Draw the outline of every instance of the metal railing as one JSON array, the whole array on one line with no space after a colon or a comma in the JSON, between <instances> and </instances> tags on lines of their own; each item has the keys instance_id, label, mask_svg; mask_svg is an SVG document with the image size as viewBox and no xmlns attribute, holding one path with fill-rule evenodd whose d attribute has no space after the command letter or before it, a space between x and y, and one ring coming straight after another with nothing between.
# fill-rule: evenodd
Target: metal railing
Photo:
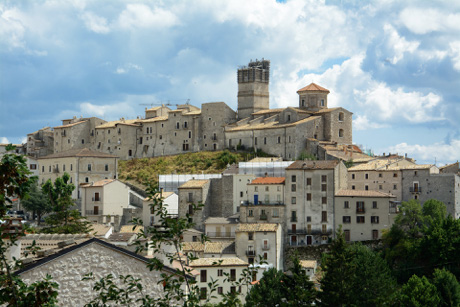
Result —
<instances>
[{"instance_id":1,"label":"metal railing","mask_svg":"<svg viewBox=\"0 0 460 307\"><path fill-rule=\"evenodd\" d=\"M420 193L422 192L422 188L420 187L409 187L409 191L413 193Z\"/></svg>"},{"instance_id":2,"label":"metal railing","mask_svg":"<svg viewBox=\"0 0 460 307\"><path fill-rule=\"evenodd\" d=\"M235 233L221 232L208 232L205 234L209 237L220 238L233 238L235 237Z\"/></svg>"},{"instance_id":3,"label":"metal railing","mask_svg":"<svg viewBox=\"0 0 460 307\"><path fill-rule=\"evenodd\" d=\"M101 210L86 210L85 213L86 211L86 215L103 215L103 211Z\"/></svg>"},{"instance_id":4,"label":"metal railing","mask_svg":"<svg viewBox=\"0 0 460 307\"><path fill-rule=\"evenodd\" d=\"M256 254L255 250L247 250L246 253L247 256L255 256Z\"/></svg>"},{"instance_id":5,"label":"metal railing","mask_svg":"<svg viewBox=\"0 0 460 307\"><path fill-rule=\"evenodd\" d=\"M265 244L267 245L263 244L262 246L262 250L269 250L270 248L270 244Z\"/></svg>"}]
</instances>

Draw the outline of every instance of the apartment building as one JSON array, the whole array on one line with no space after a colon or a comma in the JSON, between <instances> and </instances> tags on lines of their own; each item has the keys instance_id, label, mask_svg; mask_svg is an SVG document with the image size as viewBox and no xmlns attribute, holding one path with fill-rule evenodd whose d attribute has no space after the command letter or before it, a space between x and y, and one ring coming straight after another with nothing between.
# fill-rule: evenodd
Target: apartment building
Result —
<instances>
[{"instance_id":1,"label":"apartment building","mask_svg":"<svg viewBox=\"0 0 460 307\"><path fill-rule=\"evenodd\" d=\"M345 166L342 162L336 160L328 161L303 161L299 160L291 164L286 170L285 200L286 208L285 224L287 228L285 238L290 246L306 245L326 243L333 237L334 227L334 196L339 190L347 188L347 170Z\"/></svg>"},{"instance_id":2,"label":"apartment building","mask_svg":"<svg viewBox=\"0 0 460 307\"><path fill-rule=\"evenodd\" d=\"M391 227L398 212L398 204L394 201L396 197L393 195L377 191L365 190L340 190L335 195L335 206L334 223L337 229L341 225L346 241L360 241L381 239L382 231Z\"/></svg>"},{"instance_id":3,"label":"apartment building","mask_svg":"<svg viewBox=\"0 0 460 307\"><path fill-rule=\"evenodd\" d=\"M203 231L204 229L204 220L210 216L211 208L210 180L189 180L178 188L179 192L178 191L179 201L178 214L179 218L184 218L188 213L190 216L189 218L191 222L195 223L195 229ZM194 209L194 205L199 205L198 204L204 205L196 210Z\"/></svg>"},{"instance_id":4,"label":"apartment building","mask_svg":"<svg viewBox=\"0 0 460 307\"><path fill-rule=\"evenodd\" d=\"M151 204L156 203L153 201L162 201L163 206L166 210L169 217L177 217L178 213L178 204L179 202L177 193L171 192L162 192L164 191L154 194L153 200L150 198L144 198L142 206L143 210L142 218L143 216L143 226L153 226L160 227L160 216L158 211L158 207L152 208Z\"/></svg>"}]
</instances>

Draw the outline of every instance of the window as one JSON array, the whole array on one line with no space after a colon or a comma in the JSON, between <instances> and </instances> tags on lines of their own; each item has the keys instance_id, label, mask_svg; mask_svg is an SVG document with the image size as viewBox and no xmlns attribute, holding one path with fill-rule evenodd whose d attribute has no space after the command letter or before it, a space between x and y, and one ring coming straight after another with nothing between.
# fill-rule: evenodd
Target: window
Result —
<instances>
[{"instance_id":1,"label":"window","mask_svg":"<svg viewBox=\"0 0 460 307\"><path fill-rule=\"evenodd\" d=\"M264 145L266 145L267 141L265 136L264 139Z\"/></svg>"},{"instance_id":2,"label":"window","mask_svg":"<svg viewBox=\"0 0 460 307\"><path fill-rule=\"evenodd\" d=\"M322 175L321 178L322 183L323 182L327 182L327 175Z\"/></svg>"},{"instance_id":3,"label":"window","mask_svg":"<svg viewBox=\"0 0 460 307\"><path fill-rule=\"evenodd\" d=\"M344 130L343 129L339 129L339 137L343 137L344 135Z\"/></svg>"},{"instance_id":4,"label":"window","mask_svg":"<svg viewBox=\"0 0 460 307\"><path fill-rule=\"evenodd\" d=\"M216 275L220 276L223 276L223 269L218 269L218 274Z\"/></svg>"},{"instance_id":5,"label":"window","mask_svg":"<svg viewBox=\"0 0 460 307\"><path fill-rule=\"evenodd\" d=\"M281 142L281 137L278 137L277 139L277 143L280 144Z\"/></svg>"},{"instance_id":6,"label":"window","mask_svg":"<svg viewBox=\"0 0 460 307\"><path fill-rule=\"evenodd\" d=\"M383 186L381 185L379 185L379 190L382 190L383 188Z\"/></svg>"},{"instance_id":7,"label":"window","mask_svg":"<svg viewBox=\"0 0 460 307\"><path fill-rule=\"evenodd\" d=\"M85 143L84 139L82 139L81 142L83 145Z\"/></svg>"},{"instance_id":8,"label":"window","mask_svg":"<svg viewBox=\"0 0 460 307\"><path fill-rule=\"evenodd\" d=\"M296 184L292 184L291 187L291 191L294 192L296 191Z\"/></svg>"},{"instance_id":9,"label":"window","mask_svg":"<svg viewBox=\"0 0 460 307\"><path fill-rule=\"evenodd\" d=\"M254 258L252 257L248 257L248 263L250 264L254 264Z\"/></svg>"},{"instance_id":10,"label":"window","mask_svg":"<svg viewBox=\"0 0 460 307\"><path fill-rule=\"evenodd\" d=\"M281 190L281 186L277 186L277 191L280 192Z\"/></svg>"},{"instance_id":11,"label":"window","mask_svg":"<svg viewBox=\"0 0 460 307\"><path fill-rule=\"evenodd\" d=\"M307 222L311 222L311 216L307 216L306 219Z\"/></svg>"},{"instance_id":12,"label":"window","mask_svg":"<svg viewBox=\"0 0 460 307\"><path fill-rule=\"evenodd\" d=\"M70 169L72 172L73 168L73 165L71 163L70 165Z\"/></svg>"},{"instance_id":13,"label":"window","mask_svg":"<svg viewBox=\"0 0 460 307\"><path fill-rule=\"evenodd\" d=\"M49 171L51 174L51 164L49 167Z\"/></svg>"},{"instance_id":14,"label":"window","mask_svg":"<svg viewBox=\"0 0 460 307\"><path fill-rule=\"evenodd\" d=\"M258 192L258 187L256 185L254 188L255 193L256 192Z\"/></svg>"},{"instance_id":15,"label":"window","mask_svg":"<svg viewBox=\"0 0 460 307\"><path fill-rule=\"evenodd\" d=\"M279 217L279 209L278 208L274 208L273 210L272 217Z\"/></svg>"},{"instance_id":16,"label":"window","mask_svg":"<svg viewBox=\"0 0 460 307\"><path fill-rule=\"evenodd\" d=\"M94 201L100 201L100 193L98 192L96 192L94 197Z\"/></svg>"},{"instance_id":17,"label":"window","mask_svg":"<svg viewBox=\"0 0 460 307\"><path fill-rule=\"evenodd\" d=\"M345 201L344 204L344 208L347 209L349 208L349 201Z\"/></svg>"},{"instance_id":18,"label":"window","mask_svg":"<svg viewBox=\"0 0 460 307\"><path fill-rule=\"evenodd\" d=\"M352 190L355 190L355 185L352 185Z\"/></svg>"},{"instance_id":19,"label":"window","mask_svg":"<svg viewBox=\"0 0 460 307\"><path fill-rule=\"evenodd\" d=\"M296 204L296 197L292 197L291 200L291 204Z\"/></svg>"},{"instance_id":20,"label":"window","mask_svg":"<svg viewBox=\"0 0 460 307\"><path fill-rule=\"evenodd\" d=\"M342 112L340 112L338 116L338 120L341 121L345 120L344 119L344 113Z\"/></svg>"},{"instance_id":21,"label":"window","mask_svg":"<svg viewBox=\"0 0 460 307\"><path fill-rule=\"evenodd\" d=\"M219 287L217 288L218 294L222 295L223 293L223 287Z\"/></svg>"},{"instance_id":22,"label":"window","mask_svg":"<svg viewBox=\"0 0 460 307\"><path fill-rule=\"evenodd\" d=\"M373 209L377 209L378 208L377 203L377 201L373 201Z\"/></svg>"},{"instance_id":23,"label":"window","mask_svg":"<svg viewBox=\"0 0 460 307\"><path fill-rule=\"evenodd\" d=\"M243 197L244 193L243 191L240 191L240 197Z\"/></svg>"},{"instance_id":24,"label":"window","mask_svg":"<svg viewBox=\"0 0 460 307\"><path fill-rule=\"evenodd\" d=\"M311 201L312 199L312 194L311 193L307 193L307 201Z\"/></svg>"},{"instance_id":25,"label":"window","mask_svg":"<svg viewBox=\"0 0 460 307\"><path fill-rule=\"evenodd\" d=\"M254 233L252 232L248 232L248 240L250 241L254 240Z\"/></svg>"},{"instance_id":26,"label":"window","mask_svg":"<svg viewBox=\"0 0 460 307\"><path fill-rule=\"evenodd\" d=\"M207 289L206 287L202 287L201 289L200 287L200 300L205 300L207 297Z\"/></svg>"},{"instance_id":27,"label":"window","mask_svg":"<svg viewBox=\"0 0 460 307\"><path fill-rule=\"evenodd\" d=\"M188 126L188 124L185 120L184 124L184 128L187 128Z\"/></svg>"},{"instance_id":28,"label":"window","mask_svg":"<svg viewBox=\"0 0 460 307\"><path fill-rule=\"evenodd\" d=\"M36 170L37 169L37 165L35 164L30 164L30 170Z\"/></svg>"},{"instance_id":29,"label":"window","mask_svg":"<svg viewBox=\"0 0 460 307\"><path fill-rule=\"evenodd\" d=\"M188 202L193 202L193 193L188 193Z\"/></svg>"},{"instance_id":30,"label":"window","mask_svg":"<svg viewBox=\"0 0 460 307\"><path fill-rule=\"evenodd\" d=\"M346 224L351 223L351 216L343 216L343 223Z\"/></svg>"},{"instance_id":31,"label":"window","mask_svg":"<svg viewBox=\"0 0 460 307\"><path fill-rule=\"evenodd\" d=\"M327 233L327 226L328 225L324 224L322 226L322 231L323 235L325 233ZM327 241L327 238L326 239Z\"/></svg>"},{"instance_id":32,"label":"window","mask_svg":"<svg viewBox=\"0 0 460 307\"><path fill-rule=\"evenodd\" d=\"M296 211L291 211L291 222L297 222L297 218Z\"/></svg>"},{"instance_id":33,"label":"window","mask_svg":"<svg viewBox=\"0 0 460 307\"><path fill-rule=\"evenodd\" d=\"M254 216L253 211L254 210L250 209L248 211L248 215L249 217L253 217Z\"/></svg>"},{"instance_id":34,"label":"window","mask_svg":"<svg viewBox=\"0 0 460 307\"><path fill-rule=\"evenodd\" d=\"M44 166L42 166L42 173L44 173Z\"/></svg>"},{"instance_id":35,"label":"window","mask_svg":"<svg viewBox=\"0 0 460 307\"><path fill-rule=\"evenodd\" d=\"M89 172L90 170L91 172L92 168L91 163L90 165L89 163L87 167Z\"/></svg>"},{"instance_id":36,"label":"window","mask_svg":"<svg viewBox=\"0 0 460 307\"><path fill-rule=\"evenodd\" d=\"M366 191L369 190L369 186L367 185L365 185L365 189Z\"/></svg>"},{"instance_id":37,"label":"window","mask_svg":"<svg viewBox=\"0 0 460 307\"><path fill-rule=\"evenodd\" d=\"M188 137L191 138L191 134L192 134L190 130L188 133Z\"/></svg>"},{"instance_id":38,"label":"window","mask_svg":"<svg viewBox=\"0 0 460 307\"><path fill-rule=\"evenodd\" d=\"M291 176L291 180L294 184L296 181L296 176L294 175Z\"/></svg>"},{"instance_id":39,"label":"window","mask_svg":"<svg viewBox=\"0 0 460 307\"><path fill-rule=\"evenodd\" d=\"M393 186L394 191L395 190L397 189L397 185L395 183Z\"/></svg>"},{"instance_id":40,"label":"window","mask_svg":"<svg viewBox=\"0 0 460 307\"><path fill-rule=\"evenodd\" d=\"M200 270L200 282L207 282L207 270Z\"/></svg>"},{"instance_id":41,"label":"window","mask_svg":"<svg viewBox=\"0 0 460 307\"><path fill-rule=\"evenodd\" d=\"M357 223L365 223L365 217L363 216L357 216Z\"/></svg>"},{"instance_id":42,"label":"window","mask_svg":"<svg viewBox=\"0 0 460 307\"><path fill-rule=\"evenodd\" d=\"M321 187L321 191L326 192L327 190L327 184L322 184Z\"/></svg>"},{"instance_id":43,"label":"window","mask_svg":"<svg viewBox=\"0 0 460 307\"><path fill-rule=\"evenodd\" d=\"M322 204L327 204L327 197L322 197Z\"/></svg>"},{"instance_id":44,"label":"window","mask_svg":"<svg viewBox=\"0 0 460 307\"><path fill-rule=\"evenodd\" d=\"M365 179L369 179L369 174L366 173L365 175Z\"/></svg>"},{"instance_id":45,"label":"window","mask_svg":"<svg viewBox=\"0 0 460 307\"><path fill-rule=\"evenodd\" d=\"M180 128L180 124L178 121L176 124L176 129L179 129Z\"/></svg>"},{"instance_id":46,"label":"window","mask_svg":"<svg viewBox=\"0 0 460 307\"><path fill-rule=\"evenodd\" d=\"M322 211L322 222L327 222L327 211Z\"/></svg>"},{"instance_id":47,"label":"window","mask_svg":"<svg viewBox=\"0 0 460 307\"><path fill-rule=\"evenodd\" d=\"M130 148L128 151L128 156L132 156L132 151Z\"/></svg>"},{"instance_id":48,"label":"window","mask_svg":"<svg viewBox=\"0 0 460 307\"><path fill-rule=\"evenodd\" d=\"M270 191L269 190L269 186L266 186L265 189L266 192Z\"/></svg>"},{"instance_id":49,"label":"window","mask_svg":"<svg viewBox=\"0 0 460 307\"><path fill-rule=\"evenodd\" d=\"M345 241L350 241L350 230L344 230L344 233Z\"/></svg>"},{"instance_id":50,"label":"window","mask_svg":"<svg viewBox=\"0 0 460 307\"><path fill-rule=\"evenodd\" d=\"M325 106L325 102L324 99L321 99L320 105L323 106Z\"/></svg>"},{"instance_id":51,"label":"window","mask_svg":"<svg viewBox=\"0 0 460 307\"><path fill-rule=\"evenodd\" d=\"M109 166L107 163L105 166L105 171L109 171Z\"/></svg>"},{"instance_id":52,"label":"window","mask_svg":"<svg viewBox=\"0 0 460 307\"><path fill-rule=\"evenodd\" d=\"M307 186L311 186L312 183L312 179L311 178L307 178Z\"/></svg>"},{"instance_id":53,"label":"window","mask_svg":"<svg viewBox=\"0 0 460 307\"><path fill-rule=\"evenodd\" d=\"M365 211L364 202L362 201L357 201L356 203L356 207L357 213L364 213Z\"/></svg>"},{"instance_id":54,"label":"window","mask_svg":"<svg viewBox=\"0 0 460 307\"><path fill-rule=\"evenodd\" d=\"M376 224L380 223L379 222L379 216L371 216L371 223Z\"/></svg>"},{"instance_id":55,"label":"window","mask_svg":"<svg viewBox=\"0 0 460 307\"><path fill-rule=\"evenodd\" d=\"M398 177L398 175L399 174L395 173L393 175L394 178Z\"/></svg>"},{"instance_id":56,"label":"window","mask_svg":"<svg viewBox=\"0 0 460 307\"><path fill-rule=\"evenodd\" d=\"M193 205L191 204L189 204L188 209L188 213L189 215L193 215L194 214Z\"/></svg>"},{"instance_id":57,"label":"window","mask_svg":"<svg viewBox=\"0 0 460 307\"><path fill-rule=\"evenodd\" d=\"M87 177L85 177L85 182L88 183L89 182L89 178Z\"/></svg>"},{"instance_id":58,"label":"window","mask_svg":"<svg viewBox=\"0 0 460 307\"><path fill-rule=\"evenodd\" d=\"M382 178L383 174L382 176L382 173L379 173L379 178Z\"/></svg>"},{"instance_id":59,"label":"window","mask_svg":"<svg viewBox=\"0 0 460 307\"><path fill-rule=\"evenodd\" d=\"M230 272L230 281L235 281L236 279L236 269L231 269ZM232 288L234 288L233 286Z\"/></svg>"},{"instance_id":60,"label":"window","mask_svg":"<svg viewBox=\"0 0 460 307\"><path fill-rule=\"evenodd\" d=\"M66 169L65 164L63 164L63 170L65 173Z\"/></svg>"},{"instance_id":61,"label":"window","mask_svg":"<svg viewBox=\"0 0 460 307\"><path fill-rule=\"evenodd\" d=\"M264 260L267 260L268 258L268 253L266 252L264 252L263 256Z\"/></svg>"},{"instance_id":62,"label":"window","mask_svg":"<svg viewBox=\"0 0 460 307\"><path fill-rule=\"evenodd\" d=\"M353 181L355 178L355 174L352 174L351 177Z\"/></svg>"}]
</instances>

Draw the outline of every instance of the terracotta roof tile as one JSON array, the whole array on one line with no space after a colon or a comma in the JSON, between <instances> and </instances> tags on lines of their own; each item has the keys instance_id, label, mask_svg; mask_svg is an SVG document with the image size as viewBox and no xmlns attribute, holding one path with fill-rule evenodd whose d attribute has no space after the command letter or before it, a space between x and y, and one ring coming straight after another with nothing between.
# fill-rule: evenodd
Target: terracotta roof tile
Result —
<instances>
[{"instance_id":1,"label":"terracotta roof tile","mask_svg":"<svg viewBox=\"0 0 460 307\"><path fill-rule=\"evenodd\" d=\"M259 177L255 179L249 184L253 185L262 184L284 184L285 182L285 177Z\"/></svg>"},{"instance_id":2,"label":"terracotta roof tile","mask_svg":"<svg viewBox=\"0 0 460 307\"><path fill-rule=\"evenodd\" d=\"M307 91L317 91L330 93L330 91L329 90L314 83L312 83L298 90L297 93Z\"/></svg>"},{"instance_id":3,"label":"terracotta roof tile","mask_svg":"<svg viewBox=\"0 0 460 307\"><path fill-rule=\"evenodd\" d=\"M334 195L337 197L375 197L386 198L388 197L393 198L397 196L394 196L394 195L377 191L367 190L340 190Z\"/></svg>"},{"instance_id":4,"label":"terracotta roof tile","mask_svg":"<svg viewBox=\"0 0 460 307\"><path fill-rule=\"evenodd\" d=\"M301 169L334 169L340 162L336 160L325 160L311 161L307 161L297 160L288 167L287 166L286 170Z\"/></svg>"},{"instance_id":5,"label":"terracotta roof tile","mask_svg":"<svg viewBox=\"0 0 460 307\"><path fill-rule=\"evenodd\" d=\"M219 254L223 253L223 251L231 246L235 242L206 242L204 250L204 253Z\"/></svg>"},{"instance_id":6,"label":"terracotta roof tile","mask_svg":"<svg viewBox=\"0 0 460 307\"><path fill-rule=\"evenodd\" d=\"M220 266L248 266L249 264L239 258L235 257L230 257L226 258L200 258L193 261L191 261L189 266L194 267L199 267Z\"/></svg>"},{"instance_id":7,"label":"terracotta roof tile","mask_svg":"<svg viewBox=\"0 0 460 307\"><path fill-rule=\"evenodd\" d=\"M250 223L240 223L237 227L236 232L263 232L268 231L272 232L277 230L278 228L278 224L272 223L262 223L258 224Z\"/></svg>"}]
</instances>

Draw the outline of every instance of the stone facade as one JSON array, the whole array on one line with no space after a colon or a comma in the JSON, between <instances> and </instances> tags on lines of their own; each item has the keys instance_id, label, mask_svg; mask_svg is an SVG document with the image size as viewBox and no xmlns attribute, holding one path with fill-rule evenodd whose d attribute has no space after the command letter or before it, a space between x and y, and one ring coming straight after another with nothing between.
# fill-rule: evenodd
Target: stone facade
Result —
<instances>
[{"instance_id":1,"label":"stone facade","mask_svg":"<svg viewBox=\"0 0 460 307\"><path fill-rule=\"evenodd\" d=\"M158 200L161 199L163 205L167 210L169 216L172 217L177 216L178 212L178 195L173 192L163 192L155 194L154 198ZM149 198L145 198L142 205L143 215L142 213L143 226L154 226L159 227L161 226L160 221L160 217L157 211L154 213L150 205L155 203Z\"/></svg>"},{"instance_id":2,"label":"stone facade","mask_svg":"<svg viewBox=\"0 0 460 307\"><path fill-rule=\"evenodd\" d=\"M27 135L27 142L26 146L27 154L32 157L36 158L48 155L54 153L54 133L50 127L46 127L34 132Z\"/></svg>"},{"instance_id":3,"label":"stone facade","mask_svg":"<svg viewBox=\"0 0 460 307\"><path fill-rule=\"evenodd\" d=\"M396 198L392 195L374 191L342 190L335 194L335 214L334 214L336 229L341 225L347 241L357 241L376 240L381 239L382 229L389 229L393 223L397 213L397 208L393 201Z\"/></svg>"},{"instance_id":4,"label":"stone facade","mask_svg":"<svg viewBox=\"0 0 460 307\"><path fill-rule=\"evenodd\" d=\"M105 121L96 117L86 118L81 118L73 117L75 118L62 120L62 125L60 126L54 127L54 153L62 152L74 149L79 149L91 147L95 142L96 137L95 132L95 127L105 123Z\"/></svg>"},{"instance_id":5,"label":"stone facade","mask_svg":"<svg viewBox=\"0 0 460 307\"><path fill-rule=\"evenodd\" d=\"M92 289L94 282L90 281L81 281L85 274L92 273L97 280L109 274L114 275L114 283L119 284L119 275L131 275L135 278L140 278L143 287L144 293L152 297L162 297L164 294L163 286L158 282L162 279L161 273L172 274L173 270L152 271L147 268L148 259L133 254L96 239L93 239L86 243L81 244L67 252L49 261L42 261L41 265L36 265L20 270L19 274L24 281L29 284L44 278L48 274L52 276L52 280L59 284L58 296L59 300L58 306L83 306L97 295Z\"/></svg>"},{"instance_id":6,"label":"stone facade","mask_svg":"<svg viewBox=\"0 0 460 307\"><path fill-rule=\"evenodd\" d=\"M210 216L211 209L210 180L190 180L179 187L179 201L178 214L179 218L184 218L188 214L190 215L190 219L195 223L195 229L202 231L204 230L204 220ZM194 211L193 207L194 203L195 205L202 204L203 206Z\"/></svg>"},{"instance_id":7,"label":"stone facade","mask_svg":"<svg viewBox=\"0 0 460 307\"><path fill-rule=\"evenodd\" d=\"M286 235L287 242L291 245L305 245L327 243L329 239L333 237L334 225L334 194L347 186L347 170L344 164L338 161L296 161L286 169L286 186L285 190L286 208L286 213L285 224L287 228Z\"/></svg>"}]
</instances>

